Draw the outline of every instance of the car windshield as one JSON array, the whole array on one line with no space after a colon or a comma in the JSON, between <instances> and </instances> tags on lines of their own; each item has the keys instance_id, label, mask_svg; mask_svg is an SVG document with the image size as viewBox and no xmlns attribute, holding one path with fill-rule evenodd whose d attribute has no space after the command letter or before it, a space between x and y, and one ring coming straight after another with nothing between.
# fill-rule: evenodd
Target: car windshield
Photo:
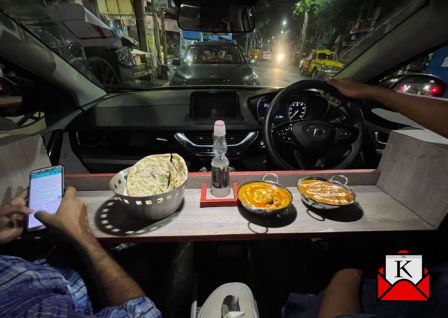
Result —
<instances>
[{"instance_id":1,"label":"car windshield","mask_svg":"<svg viewBox=\"0 0 448 318\"><path fill-rule=\"evenodd\" d=\"M323 78L336 75L379 39L413 13L420 1L352 0L272 0L254 1L255 27L250 33L211 33L181 30L178 26L174 1L155 0L142 2L127 0L93 0L73 1L57 0L0 0L0 9L30 31L48 47L91 80L108 91L135 89L149 89L162 86L222 85L284 87L296 81L308 78ZM323 52L319 50L329 50L331 54ZM325 61L316 63L316 59Z\"/></svg>"}]
</instances>

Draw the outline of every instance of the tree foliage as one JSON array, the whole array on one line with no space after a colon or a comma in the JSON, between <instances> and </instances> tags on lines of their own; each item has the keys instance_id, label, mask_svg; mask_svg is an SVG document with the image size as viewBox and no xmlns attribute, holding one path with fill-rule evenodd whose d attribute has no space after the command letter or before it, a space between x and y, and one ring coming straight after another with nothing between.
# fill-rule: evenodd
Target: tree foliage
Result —
<instances>
[{"instance_id":1,"label":"tree foliage","mask_svg":"<svg viewBox=\"0 0 448 318\"><path fill-rule=\"evenodd\" d=\"M304 51L314 48L318 42L330 48L333 46L335 40L342 34L347 34L347 28L350 21L356 20L363 5L373 0L298 0L293 7L293 16L298 22L303 21L301 27L303 39L300 48ZM305 12L309 18L305 20Z\"/></svg>"},{"instance_id":2,"label":"tree foliage","mask_svg":"<svg viewBox=\"0 0 448 318\"><path fill-rule=\"evenodd\" d=\"M304 12L308 12L309 14L314 16L318 15L321 10L327 5L328 5L328 1L326 0L299 0L294 6L293 13L296 17L297 16L304 13Z\"/></svg>"},{"instance_id":3,"label":"tree foliage","mask_svg":"<svg viewBox=\"0 0 448 318\"><path fill-rule=\"evenodd\" d=\"M372 0L299 0L294 6L293 15L298 17L306 12L315 19L313 19L315 24L326 25L330 25L339 28L347 25L348 21L352 21L356 19L361 7L365 4L367 4Z\"/></svg>"},{"instance_id":4,"label":"tree foliage","mask_svg":"<svg viewBox=\"0 0 448 318\"><path fill-rule=\"evenodd\" d=\"M308 33L316 35L327 32L331 32L333 35L330 42L336 38L338 34L344 33L350 21L356 20L360 10L363 5L368 3L372 0L300 0L294 5L293 14L296 18L300 18L307 11L311 19L308 26Z\"/></svg>"}]
</instances>

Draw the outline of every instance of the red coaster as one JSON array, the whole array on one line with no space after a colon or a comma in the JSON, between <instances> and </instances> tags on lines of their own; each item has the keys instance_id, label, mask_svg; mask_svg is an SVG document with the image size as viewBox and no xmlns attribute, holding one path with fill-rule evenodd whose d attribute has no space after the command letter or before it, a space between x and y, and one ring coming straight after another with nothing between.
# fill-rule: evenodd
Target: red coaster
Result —
<instances>
[{"instance_id":1,"label":"red coaster","mask_svg":"<svg viewBox=\"0 0 448 318\"><path fill-rule=\"evenodd\" d=\"M238 185L237 183L233 183L232 190L233 188L233 198L207 198L207 184L203 183L201 186L200 206L201 208L208 207L224 207L237 206L237 195Z\"/></svg>"}]
</instances>

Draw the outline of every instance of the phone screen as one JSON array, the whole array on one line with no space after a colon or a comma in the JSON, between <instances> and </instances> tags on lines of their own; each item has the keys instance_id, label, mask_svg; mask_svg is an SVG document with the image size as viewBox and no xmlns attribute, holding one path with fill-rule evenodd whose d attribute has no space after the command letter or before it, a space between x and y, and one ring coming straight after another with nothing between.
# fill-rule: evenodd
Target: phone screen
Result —
<instances>
[{"instance_id":1,"label":"phone screen","mask_svg":"<svg viewBox=\"0 0 448 318\"><path fill-rule=\"evenodd\" d=\"M59 207L62 199L63 185L63 166L56 166L32 171L30 176L29 199L29 208L35 211L45 211L49 213L55 213ZM42 223L37 220L34 215L30 215L28 221L28 229L33 229L43 227Z\"/></svg>"}]
</instances>

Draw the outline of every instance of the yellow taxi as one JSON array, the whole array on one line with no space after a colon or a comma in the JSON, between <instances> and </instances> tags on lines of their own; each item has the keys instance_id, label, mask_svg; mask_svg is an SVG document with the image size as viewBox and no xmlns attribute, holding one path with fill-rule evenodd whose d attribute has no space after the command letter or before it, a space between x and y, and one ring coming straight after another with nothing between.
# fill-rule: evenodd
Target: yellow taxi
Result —
<instances>
[{"instance_id":1,"label":"yellow taxi","mask_svg":"<svg viewBox=\"0 0 448 318\"><path fill-rule=\"evenodd\" d=\"M249 51L249 55L250 59L258 60L262 58L261 49L255 48L251 48Z\"/></svg>"},{"instance_id":2,"label":"yellow taxi","mask_svg":"<svg viewBox=\"0 0 448 318\"><path fill-rule=\"evenodd\" d=\"M321 75L329 76L333 76L341 70L344 66L341 62L337 61L336 57L336 53L327 49L320 49L318 50L312 50L309 56L308 56L299 61L299 67L300 71L304 74L311 74L313 78L317 78Z\"/></svg>"}]
</instances>

